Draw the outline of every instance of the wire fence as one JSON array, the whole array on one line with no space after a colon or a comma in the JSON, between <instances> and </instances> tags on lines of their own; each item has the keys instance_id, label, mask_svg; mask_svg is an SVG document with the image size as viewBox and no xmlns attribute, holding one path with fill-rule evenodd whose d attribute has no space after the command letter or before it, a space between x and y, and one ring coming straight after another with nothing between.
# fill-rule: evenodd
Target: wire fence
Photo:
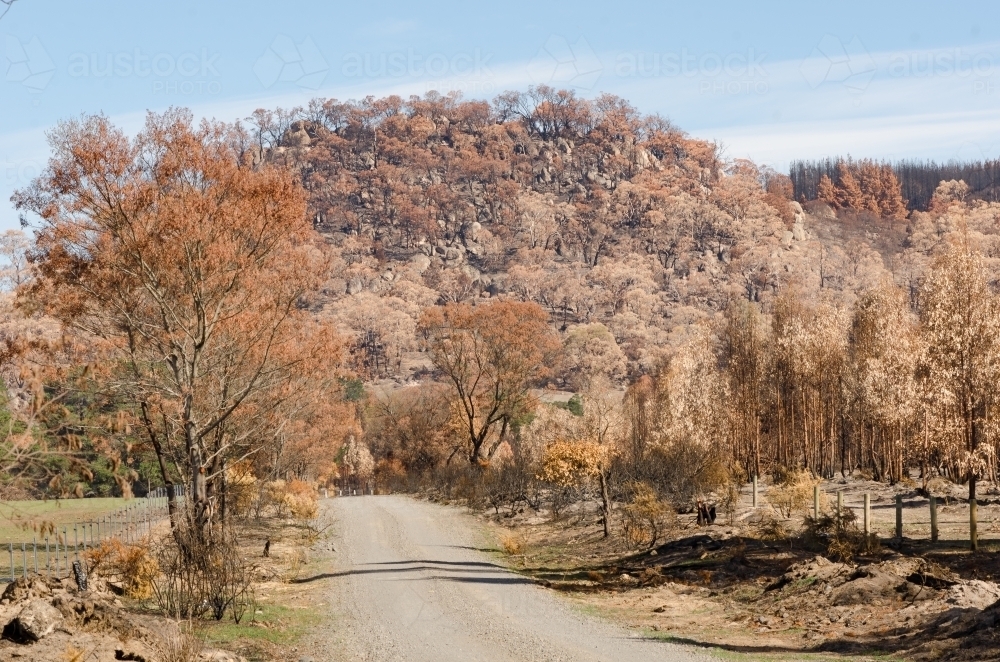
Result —
<instances>
[{"instance_id":1,"label":"wire fence","mask_svg":"<svg viewBox=\"0 0 1000 662\"><path fill-rule=\"evenodd\" d=\"M73 561L82 562L81 555L88 550L98 547L104 540L117 539L126 544L137 543L152 532L157 525L169 519L169 499L166 488L157 488L144 497L137 498L126 506L93 519L58 525L40 533L31 533L31 540L8 540L5 551L0 546L0 583L11 582L20 577L35 575L59 578L73 575ZM185 493L184 485L175 486L175 498L183 500Z\"/></svg>"},{"instance_id":2,"label":"wire fence","mask_svg":"<svg viewBox=\"0 0 1000 662\"><path fill-rule=\"evenodd\" d=\"M377 487L373 481L363 481L356 478L337 479L334 488L324 488L324 497L336 496L340 497L347 496L370 496L378 493Z\"/></svg>"},{"instance_id":3,"label":"wire fence","mask_svg":"<svg viewBox=\"0 0 1000 662\"><path fill-rule=\"evenodd\" d=\"M891 502L873 502L871 492L847 494L844 490L828 491L817 485L814 489L812 503L807 513L815 518L823 512L841 513L850 510L855 515L859 526L865 533L872 533L886 539L937 542L941 540L967 540L971 539L970 512L972 506L968 501L959 499L895 495ZM983 533L1000 531L995 521L981 520L977 517L977 536ZM755 479L751 483L751 512L764 503L759 500L757 483Z\"/></svg>"}]
</instances>

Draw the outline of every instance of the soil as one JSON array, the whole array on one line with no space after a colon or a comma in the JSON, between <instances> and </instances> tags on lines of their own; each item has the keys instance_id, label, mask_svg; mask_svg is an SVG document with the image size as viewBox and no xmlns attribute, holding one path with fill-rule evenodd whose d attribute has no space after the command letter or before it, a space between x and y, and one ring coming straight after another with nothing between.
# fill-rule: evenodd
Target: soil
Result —
<instances>
[{"instance_id":1,"label":"soil","mask_svg":"<svg viewBox=\"0 0 1000 662\"><path fill-rule=\"evenodd\" d=\"M8 585L0 598L0 660L83 662L114 660L233 662L284 660L299 660L304 652L297 640L321 618L316 613L323 605L315 586L296 581L304 575L315 572L320 558L311 549L319 546L324 533L305 522L269 518L244 528L245 555L256 566L255 606L237 625L228 617L222 621L207 619L181 624L156 614L154 601L138 601L123 597L121 588L99 576L90 576L87 591L80 591L73 580L42 577L20 579ZM61 617L49 633L36 642L21 636L9 625L25 606L40 601L57 609ZM268 557L263 556L264 543L271 540ZM166 536L165 526L155 533Z\"/></svg>"},{"instance_id":2,"label":"soil","mask_svg":"<svg viewBox=\"0 0 1000 662\"><path fill-rule=\"evenodd\" d=\"M920 521L929 519L927 498L913 483L890 486L856 479L824 483L826 508L835 508L835 493L842 490L844 507L860 507L865 491L871 495L873 527L882 537L879 549L843 564L829 560L821 542L797 535L804 521L801 515L780 523L789 535L783 539L764 539L780 516L766 504L767 487L760 488L758 509L753 509L748 488L735 512L708 526L697 526L694 514L682 514L666 540L641 550L623 548L620 535L605 539L593 505L554 515L528 511L479 516L493 527L498 540L518 540L519 553L506 556L508 566L562 594L575 603L650 636L723 651L750 659L786 659L837 658L933 660L1000 660L1000 570L995 539L981 540L979 553L968 552L967 506L959 500L961 487L936 482L930 487L939 501L940 542L930 543ZM995 494L979 501L980 532L992 533L1000 511ZM895 541L895 494L903 495L904 539ZM762 520L773 525L762 529Z\"/></svg>"}]
</instances>

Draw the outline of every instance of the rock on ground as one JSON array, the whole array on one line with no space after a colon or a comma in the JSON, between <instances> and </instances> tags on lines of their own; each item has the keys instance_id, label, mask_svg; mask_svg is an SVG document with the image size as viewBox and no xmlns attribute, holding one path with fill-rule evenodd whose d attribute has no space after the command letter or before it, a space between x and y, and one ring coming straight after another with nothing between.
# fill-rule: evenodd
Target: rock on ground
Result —
<instances>
[{"instance_id":1,"label":"rock on ground","mask_svg":"<svg viewBox=\"0 0 1000 662\"><path fill-rule=\"evenodd\" d=\"M33 642L38 641L50 634L64 619L61 612L44 599L36 598L24 605L16 617L10 621L4 631L4 636L18 641Z\"/></svg>"}]
</instances>

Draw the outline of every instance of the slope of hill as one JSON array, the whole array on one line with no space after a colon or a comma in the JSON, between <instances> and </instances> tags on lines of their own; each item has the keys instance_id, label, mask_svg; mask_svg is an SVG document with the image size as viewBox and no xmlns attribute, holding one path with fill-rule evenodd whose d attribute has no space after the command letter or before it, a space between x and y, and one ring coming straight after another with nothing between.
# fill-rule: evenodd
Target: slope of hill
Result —
<instances>
[{"instance_id":1,"label":"slope of hill","mask_svg":"<svg viewBox=\"0 0 1000 662\"><path fill-rule=\"evenodd\" d=\"M360 102L314 101L306 108L256 112L252 118L259 149L271 161L294 167L309 192L315 228L326 236L334 254L331 276L322 296L311 304L354 340L354 366L369 378L404 378L425 367L416 357L415 323L421 309L434 303L502 297L536 301L547 308L571 351L558 380L569 387L582 366L618 380L653 370L691 323L712 319L733 298L745 298L765 306L787 288L840 305L849 305L855 293L890 274L905 282L912 271L901 259L912 221L881 219L867 212L835 211L823 204L791 202L792 188L788 177L746 161L725 162L715 144L691 138L662 118L643 116L622 99L606 96L590 101L542 86L524 93L509 92L488 103L432 94L422 98L369 98Z\"/></svg>"}]
</instances>

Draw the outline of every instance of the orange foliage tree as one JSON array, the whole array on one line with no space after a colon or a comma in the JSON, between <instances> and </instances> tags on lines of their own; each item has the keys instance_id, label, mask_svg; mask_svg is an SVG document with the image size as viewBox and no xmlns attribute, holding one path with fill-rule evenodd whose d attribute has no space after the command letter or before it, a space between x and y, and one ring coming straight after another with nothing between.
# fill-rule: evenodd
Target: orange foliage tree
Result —
<instances>
[{"instance_id":1,"label":"orange foliage tree","mask_svg":"<svg viewBox=\"0 0 1000 662\"><path fill-rule=\"evenodd\" d=\"M557 337L548 324L546 312L536 303L501 301L479 306L455 304L427 309L422 316L419 326L435 366L444 373L452 388L452 395L461 414L462 426L468 439L468 457L473 466L488 461L507 437L510 427L530 411L533 403L528 391L529 387L544 376L560 346Z\"/></svg>"},{"instance_id":2,"label":"orange foliage tree","mask_svg":"<svg viewBox=\"0 0 1000 662\"><path fill-rule=\"evenodd\" d=\"M89 335L104 352L103 387L123 398L144 439L153 449L170 496L173 524L186 523L202 543L210 543L225 487L226 465L257 455L293 428L287 422L309 411L335 387L340 345L332 334L314 324L298 303L319 284L325 265L306 217L305 193L285 170L255 161L248 137L240 126L205 121L195 126L188 111L172 110L160 115L150 113L140 134L131 139L100 115L60 124L49 137L54 152L44 173L13 198L18 208L40 216L33 256L38 278L22 292L21 304L45 311L67 326ZM174 496L177 476L190 486L183 510Z\"/></svg>"}]
</instances>

